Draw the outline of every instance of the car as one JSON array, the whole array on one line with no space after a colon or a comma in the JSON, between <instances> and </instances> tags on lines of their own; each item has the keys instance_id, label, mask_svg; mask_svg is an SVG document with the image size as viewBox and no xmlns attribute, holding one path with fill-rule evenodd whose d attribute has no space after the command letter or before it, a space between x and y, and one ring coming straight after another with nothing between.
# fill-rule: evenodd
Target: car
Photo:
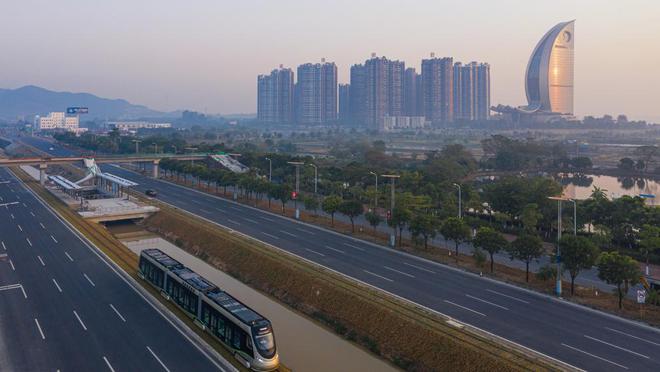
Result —
<instances>
[{"instance_id":1,"label":"car","mask_svg":"<svg viewBox=\"0 0 660 372\"><path fill-rule=\"evenodd\" d=\"M145 192L146 195L151 197L155 197L157 196L157 192L155 190L151 189L147 189Z\"/></svg>"}]
</instances>

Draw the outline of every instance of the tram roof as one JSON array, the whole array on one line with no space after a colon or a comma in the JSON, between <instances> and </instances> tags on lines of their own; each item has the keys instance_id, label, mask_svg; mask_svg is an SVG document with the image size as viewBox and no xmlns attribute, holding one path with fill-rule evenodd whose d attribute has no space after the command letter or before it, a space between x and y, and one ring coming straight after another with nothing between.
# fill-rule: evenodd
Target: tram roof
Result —
<instances>
[{"instance_id":1,"label":"tram roof","mask_svg":"<svg viewBox=\"0 0 660 372\"><path fill-rule=\"evenodd\" d=\"M215 285L203 277L188 268L184 267L179 269L175 269L171 271L174 274L196 289L203 292L207 291L216 287Z\"/></svg>"},{"instance_id":2,"label":"tram roof","mask_svg":"<svg viewBox=\"0 0 660 372\"><path fill-rule=\"evenodd\" d=\"M146 249L142 250L142 253L150 257L169 269L171 269L179 267L183 268L184 266L179 262L171 257L160 250L155 248L153 249Z\"/></svg>"},{"instance_id":3,"label":"tram roof","mask_svg":"<svg viewBox=\"0 0 660 372\"><path fill-rule=\"evenodd\" d=\"M266 320L265 318L236 299L226 292L219 289L218 290L207 293L207 297L226 310L230 312L244 323L251 325L261 320Z\"/></svg>"}]
</instances>

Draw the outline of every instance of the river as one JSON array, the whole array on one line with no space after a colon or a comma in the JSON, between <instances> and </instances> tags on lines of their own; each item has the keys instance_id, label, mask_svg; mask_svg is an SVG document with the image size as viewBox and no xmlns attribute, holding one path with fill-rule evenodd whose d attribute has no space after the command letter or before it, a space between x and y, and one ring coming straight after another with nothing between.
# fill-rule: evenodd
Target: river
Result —
<instances>
[{"instance_id":1,"label":"river","mask_svg":"<svg viewBox=\"0 0 660 372\"><path fill-rule=\"evenodd\" d=\"M611 198L617 198L626 195L632 196L649 195L653 195L656 197L645 197L647 205L656 205L660 204L660 181L646 178L636 177L617 177L601 175L594 175L590 174L584 175L562 174L557 178L565 187L564 196L579 200L588 199L595 186L604 190L607 196Z\"/></svg>"}]
</instances>

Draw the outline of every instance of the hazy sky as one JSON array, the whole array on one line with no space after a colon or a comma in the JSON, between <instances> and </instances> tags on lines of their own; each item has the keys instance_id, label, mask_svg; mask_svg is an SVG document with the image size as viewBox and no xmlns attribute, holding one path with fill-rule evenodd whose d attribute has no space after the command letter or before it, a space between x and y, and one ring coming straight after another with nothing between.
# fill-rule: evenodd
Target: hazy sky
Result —
<instances>
[{"instance_id":1,"label":"hazy sky","mask_svg":"<svg viewBox=\"0 0 660 372\"><path fill-rule=\"evenodd\" d=\"M458 61L485 61L491 64L492 104L526 104L523 82L524 72L531 51L545 32L560 21L576 19L576 110L578 115L627 113L630 118L660 120L660 0L607 1L603 0L515 0L429 1L351 0L344 1L290 0L95 0L3 0L0 15L0 88L13 88L32 84L55 90L84 91L111 98L122 98L160 110L192 109L210 113L247 113L256 111L256 74L268 72L280 64L294 68L299 64L319 61L323 57L338 64L340 82L348 82L350 65L364 61L372 52L405 62L419 70L420 60L433 51L438 56L451 56Z\"/></svg>"}]
</instances>

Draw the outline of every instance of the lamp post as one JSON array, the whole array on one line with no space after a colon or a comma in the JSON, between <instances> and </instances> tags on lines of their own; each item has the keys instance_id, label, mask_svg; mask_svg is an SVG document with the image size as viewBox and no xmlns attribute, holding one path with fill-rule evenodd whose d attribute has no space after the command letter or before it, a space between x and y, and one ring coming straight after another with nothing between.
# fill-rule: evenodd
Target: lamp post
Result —
<instances>
[{"instance_id":1,"label":"lamp post","mask_svg":"<svg viewBox=\"0 0 660 372\"><path fill-rule=\"evenodd\" d=\"M391 179L391 196L390 215L392 219L395 206L395 179L400 178L400 175L381 175L381 177ZM390 245L393 249L396 245L396 226L392 226L392 232L390 236Z\"/></svg>"},{"instance_id":2,"label":"lamp post","mask_svg":"<svg viewBox=\"0 0 660 372\"><path fill-rule=\"evenodd\" d=\"M131 141L135 143L135 153L138 154L139 152L139 143L143 142L140 140L133 140Z\"/></svg>"},{"instance_id":3,"label":"lamp post","mask_svg":"<svg viewBox=\"0 0 660 372\"><path fill-rule=\"evenodd\" d=\"M375 191L374 210L376 210L378 205L378 174L372 171L369 173L375 176Z\"/></svg>"},{"instance_id":4,"label":"lamp post","mask_svg":"<svg viewBox=\"0 0 660 372\"><path fill-rule=\"evenodd\" d=\"M314 192L316 198L317 193L317 189L318 173L318 169L316 165L310 163L309 166L313 167L315 172L314 181Z\"/></svg>"},{"instance_id":5,"label":"lamp post","mask_svg":"<svg viewBox=\"0 0 660 372\"><path fill-rule=\"evenodd\" d=\"M459 184L455 183L453 183L454 186L458 188L458 217L461 218L462 218L462 192L461 187Z\"/></svg>"},{"instance_id":6,"label":"lamp post","mask_svg":"<svg viewBox=\"0 0 660 372\"><path fill-rule=\"evenodd\" d=\"M272 182L272 159L267 157L265 159L269 161L269 182Z\"/></svg>"},{"instance_id":7,"label":"lamp post","mask_svg":"<svg viewBox=\"0 0 660 372\"><path fill-rule=\"evenodd\" d=\"M568 199L569 201L573 203L573 227L574 236L577 235L577 201L574 199Z\"/></svg>"},{"instance_id":8,"label":"lamp post","mask_svg":"<svg viewBox=\"0 0 660 372\"><path fill-rule=\"evenodd\" d=\"M556 296L561 296L562 292L562 284L561 280L562 275L561 264L561 255L559 242L560 242L562 234L562 201L574 201L565 197L547 197L551 200L556 200L558 203L558 211L557 234L557 256L556 260L557 268L556 291ZM576 204L574 204L574 215L576 215ZM576 234L576 223L575 226L574 224Z\"/></svg>"},{"instance_id":9,"label":"lamp post","mask_svg":"<svg viewBox=\"0 0 660 372\"><path fill-rule=\"evenodd\" d=\"M157 154L158 152L158 150L157 143L153 142L152 144L154 147L154 154Z\"/></svg>"},{"instance_id":10,"label":"lamp post","mask_svg":"<svg viewBox=\"0 0 660 372\"><path fill-rule=\"evenodd\" d=\"M293 165L294 165L296 170L295 193L294 203L295 211L295 218L298 219L300 218L300 212L297 205L297 200L299 192L299 170L300 166L305 164L302 162L287 162L288 164Z\"/></svg>"}]
</instances>

